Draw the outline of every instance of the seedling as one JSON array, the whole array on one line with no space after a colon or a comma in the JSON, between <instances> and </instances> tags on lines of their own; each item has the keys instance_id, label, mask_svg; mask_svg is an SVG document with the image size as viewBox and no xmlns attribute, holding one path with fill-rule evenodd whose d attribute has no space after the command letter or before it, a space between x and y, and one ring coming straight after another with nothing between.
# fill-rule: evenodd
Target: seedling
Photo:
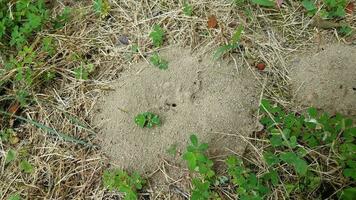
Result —
<instances>
[{"instance_id":1,"label":"seedling","mask_svg":"<svg viewBox=\"0 0 356 200\"><path fill-rule=\"evenodd\" d=\"M93 7L95 12L100 15L101 18L104 18L108 16L111 8L110 7L109 1L107 0L94 0L94 2Z\"/></svg>"},{"instance_id":2,"label":"seedling","mask_svg":"<svg viewBox=\"0 0 356 200\"><path fill-rule=\"evenodd\" d=\"M163 44L164 36L164 30L158 25L154 25L153 27L153 31L149 35L152 40L153 44L155 47L159 47Z\"/></svg>"},{"instance_id":3,"label":"seedling","mask_svg":"<svg viewBox=\"0 0 356 200\"><path fill-rule=\"evenodd\" d=\"M20 163L19 168L20 170L26 173L32 173L34 169L34 168L31 163L30 163L26 160L22 160Z\"/></svg>"},{"instance_id":4,"label":"seedling","mask_svg":"<svg viewBox=\"0 0 356 200\"><path fill-rule=\"evenodd\" d=\"M275 7L276 5L275 1L271 0L252 0L253 3L261 6L268 7Z\"/></svg>"},{"instance_id":5,"label":"seedling","mask_svg":"<svg viewBox=\"0 0 356 200\"><path fill-rule=\"evenodd\" d=\"M168 67L168 61L160 57L158 53L155 53L151 56L150 61L152 64L153 65L157 67L162 70L166 70Z\"/></svg>"},{"instance_id":6,"label":"seedling","mask_svg":"<svg viewBox=\"0 0 356 200\"><path fill-rule=\"evenodd\" d=\"M151 128L155 126L160 126L161 124L161 122L159 116L150 112L145 112L138 114L135 118L135 123L142 128L147 127L147 128Z\"/></svg>"},{"instance_id":7,"label":"seedling","mask_svg":"<svg viewBox=\"0 0 356 200\"><path fill-rule=\"evenodd\" d=\"M87 79L89 78L89 74L94 71L94 65L92 64L85 64L87 65L81 64L80 66L75 69L74 70L75 75L76 79L88 80Z\"/></svg>"},{"instance_id":8,"label":"seedling","mask_svg":"<svg viewBox=\"0 0 356 200\"><path fill-rule=\"evenodd\" d=\"M192 16L193 11L193 7L186 1L185 3L184 1L183 8L183 13L187 16Z\"/></svg>"},{"instance_id":9,"label":"seedling","mask_svg":"<svg viewBox=\"0 0 356 200\"><path fill-rule=\"evenodd\" d=\"M116 190L125 194L124 200L136 200L138 199L137 190L140 190L145 182L140 176L138 173L133 173L130 177L125 171L121 170L114 170L108 171L108 170L104 172L103 177L103 182L104 186L111 190Z\"/></svg>"},{"instance_id":10,"label":"seedling","mask_svg":"<svg viewBox=\"0 0 356 200\"><path fill-rule=\"evenodd\" d=\"M226 45L219 47L216 51L214 55L214 59L216 60L218 59L228 52L229 52L237 48L239 48L239 44L243 30L243 26L241 24L236 30L233 35L231 41L231 42Z\"/></svg>"}]
</instances>

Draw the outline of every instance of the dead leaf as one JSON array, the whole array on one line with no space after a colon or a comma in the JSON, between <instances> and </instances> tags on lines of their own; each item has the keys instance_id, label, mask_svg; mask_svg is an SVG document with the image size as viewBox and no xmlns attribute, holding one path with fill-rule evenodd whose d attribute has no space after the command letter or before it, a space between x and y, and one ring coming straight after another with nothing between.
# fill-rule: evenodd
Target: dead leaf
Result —
<instances>
[{"instance_id":1,"label":"dead leaf","mask_svg":"<svg viewBox=\"0 0 356 200\"><path fill-rule=\"evenodd\" d=\"M355 8L354 3L355 2L349 2L345 9L346 13L352 15L354 11L354 6Z\"/></svg>"},{"instance_id":2,"label":"dead leaf","mask_svg":"<svg viewBox=\"0 0 356 200\"><path fill-rule=\"evenodd\" d=\"M258 70L263 71L265 68L266 67L265 63L260 62L260 63L257 64L256 67Z\"/></svg>"},{"instance_id":3,"label":"dead leaf","mask_svg":"<svg viewBox=\"0 0 356 200\"><path fill-rule=\"evenodd\" d=\"M16 103L11 104L8 110L8 112L12 114L16 114L17 110L18 112L19 106L20 106L18 102L14 102Z\"/></svg>"},{"instance_id":4,"label":"dead leaf","mask_svg":"<svg viewBox=\"0 0 356 200\"><path fill-rule=\"evenodd\" d=\"M218 23L216 18L215 15L212 15L208 17L208 28L217 28Z\"/></svg>"}]
</instances>

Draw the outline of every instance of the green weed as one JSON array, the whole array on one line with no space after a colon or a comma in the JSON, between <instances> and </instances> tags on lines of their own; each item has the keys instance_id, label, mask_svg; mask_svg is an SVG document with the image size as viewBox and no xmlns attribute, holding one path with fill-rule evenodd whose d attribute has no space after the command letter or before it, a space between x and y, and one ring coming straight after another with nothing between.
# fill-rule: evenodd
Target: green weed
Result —
<instances>
[{"instance_id":1,"label":"green weed","mask_svg":"<svg viewBox=\"0 0 356 200\"><path fill-rule=\"evenodd\" d=\"M104 186L111 190L116 190L125 194L124 200L138 200L137 191L141 189L145 182L140 176L138 173L133 173L130 177L125 171L121 170L114 170L110 171L105 171L103 175L103 182Z\"/></svg>"},{"instance_id":2,"label":"green weed","mask_svg":"<svg viewBox=\"0 0 356 200\"><path fill-rule=\"evenodd\" d=\"M192 5L190 5L186 0L183 5L183 13L187 16L192 16L193 12L193 8Z\"/></svg>"},{"instance_id":3,"label":"green weed","mask_svg":"<svg viewBox=\"0 0 356 200\"><path fill-rule=\"evenodd\" d=\"M252 3L262 6L267 7L275 7L276 5L275 1L271 0L252 0Z\"/></svg>"},{"instance_id":4,"label":"green weed","mask_svg":"<svg viewBox=\"0 0 356 200\"><path fill-rule=\"evenodd\" d=\"M221 57L228 52L229 52L235 49L239 48L239 44L243 30L243 26L241 24L236 30L233 35L230 42L226 45L219 47L216 51L213 57L214 57L215 60L219 59Z\"/></svg>"},{"instance_id":5,"label":"green weed","mask_svg":"<svg viewBox=\"0 0 356 200\"><path fill-rule=\"evenodd\" d=\"M147 127L147 128L151 128L155 126L159 126L161 125L161 121L158 115L154 114L150 112L144 112L137 115L134 120L136 124L142 128Z\"/></svg>"},{"instance_id":6,"label":"green weed","mask_svg":"<svg viewBox=\"0 0 356 200\"><path fill-rule=\"evenodd\" d=\"M75 78L77 79L88 80L89 76L90 73L94 71L94 65L92 64L81 64L80 66L74 69Z\"/></svg>"},{"instance_id":7,"label":"green weed","mask_svg":"<svg viewBox=\"0 0 356 200\"><path fill-rule=\"evenodd\" d=\"M8 9L8 5L10 5L10 0L0 1L0 41L6 44L17 47L19 50L26 44L28 38L32 37L35 32L41 29L44 24L49 20L49 12L46 8L44 0L30 1L32 0L18 0L12 8L14 10Z\"/></svg>"},{"instance_id":8,"label":"green weed","mask_svg":"<svg viewBox=\"0 0 356 200\"><path fill-rule=\"evenodd\" d=\"M151 35L149 35L152 40L153 44L155 47L159 47L163 44L164 38L164 30L158 25L154 25L153 28L152 32L149 34Z\"/></svg>"},{"instance_id":9,"label":"green weed","mask_svg":"<svg viewBox=\"0 0 356 200\"><path fill-rule=\"evenodd\" d=\"M157 67L162 70L164 70L168 69L168 61L160 57L161 56L157 53L154 53L150 58L150 60L151 64Z\"/></svg>"},{"instance_id":10,"label":"green weed","mask_svg":"<svg viewBox=\"0 0 356 200\"><path fill-rule=\"evenodd\" d=\"M99 15L100 15L101 18L104 18L108 16L111 8L110 7L109 1L107 0L94 0L94 2L93 7L95 12Z\"/></svg>"},{"instance_id":11,"label":"green weed","mask_svg":"<svg viewBox=\"0 0 356 200\"><path fill-rule=\"evenodd\" d=\"M321 9L320 12L320 16L325 19L341 18L345 17L346 14L345 9L347 5L347 0L324 0L322 1L324 5ZM318 9L318 7L315 1L307 0L303 0L302 3L303 7L307 10L308 14L312 16L315 15Z\"/></svg>"},{"instance_id":12,"label":"green weed","mask_svg":"<svg viewBox=\"0 0 356 200\"><path fill-rule=\"evenodd\" d=\"M208 199L212 194L210 187L213 183L212 178L216 175L212 168L214 163L205 155L208 148L208 144L204 143L200 144L196 135L190 135L190 144L188 145L186 153L183 154L183 159L187 161L188 169L194 172L198 172L200 176L196 177L192 179L193 188L191 198L191 200L199 200Z\"/></svg>"}]
</instances>

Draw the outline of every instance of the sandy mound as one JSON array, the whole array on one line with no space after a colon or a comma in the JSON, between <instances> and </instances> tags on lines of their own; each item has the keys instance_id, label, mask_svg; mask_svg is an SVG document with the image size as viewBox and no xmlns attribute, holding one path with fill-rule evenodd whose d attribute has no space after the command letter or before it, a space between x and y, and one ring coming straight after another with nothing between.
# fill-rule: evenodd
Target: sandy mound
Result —
<instances>
[{"instance_id":1,"label":"sandy mound","mask_svg":"<svg viewBox=\"0 0 356 200\"><path fill-rule=\"evenodd\" d=\"M356 116L356 47L337 44L327 46L320 52L314 55L298 59L292 65L290 76L292 80L292 87L295 94L295 99L297 104L303 106L313 106L322 109L331 113L339 112L349 116Z\"/></svg>"},{"instance_id":2,"label":"sandy mound","mask_svg":"<svg viewBox=\"0 0 356 200\"><path fill-rule=\"evenodd\" d=\"M124 72L120 78L113 84L115 91L108 94L96 105L99 111L96 115L94 123L101 124L102 130L99 136L102 140L102 146L104 150L114 163L122 167L140 171L154 170L161 158L169 157L166 151L172 145L176 144L178 152L183 152L191 134L196 133L199 139L209 143L213 154L222 154L221 150L228 148L237 152L242 152L245 146L240 138L228 136L221 133L227 133L249 135L254 129L256 124L252 114L258 107L259 88L255 79L251 72L247 71L237 73L234 65L222 65L210 63L191 56L188 50L176 48L161 53L162 57L169 61L169 69L161 70L146 63L141 63ZM162 121L162 126L150 129L138 127L133 121L136 114L147 111L158 114Z\"/></svg>"}]
</instances>

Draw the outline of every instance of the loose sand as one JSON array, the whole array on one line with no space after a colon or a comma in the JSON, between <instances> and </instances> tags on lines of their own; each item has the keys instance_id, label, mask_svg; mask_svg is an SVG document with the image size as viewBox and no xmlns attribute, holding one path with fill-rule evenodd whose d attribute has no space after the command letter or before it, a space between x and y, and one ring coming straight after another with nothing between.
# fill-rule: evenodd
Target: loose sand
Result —
<instances>
[{"instance_id":1,"label":"loose sand","mask_svg":"<svg viewBox=\"0 0 356 200\"><path fill-rule=\"evenodd\" d=\"M152 171L156 168L162 158L172 159L167 153L167 149L172 145L177 145L178 156L175 161L182 160L181 155L185 148L191 134L195 133L203 142L209 143L211 155L224 155L232 151L242 153L246 147L241 138L225 134L240 134L244 136L251 134L256 127L256 119L254 115L257 110L261 90L255 77L250 70L241 68L238 73L234 65L215 63L206 59L200 59L190 54L189 50L178 48L171 48L160 53L164 59L169 60L169 69L161 70L144 62L131 67L123 72L120 77L111 86L116 90L104 96L96 105L97 113L93 123L102 128L99 136L103 149L111 159L113 163L121 167L142 172ZM136 114L147 111L158 114L162 120L162 125L151 129L138 127L133 121Z\"/></svg>"},{"instance_id":2,"label":"loose sand","mask_svg":"<svg viewBox=\"0 0 356 200\"><path fill-rule=\"evenodd\" d=\"M292 63L290 73L292 89L295 94L294 98L295 100L296 106L308 107L313 106L333 114L337 112L341 113L350 117L356 118L356 46L350 46L338 44L335 44L326 46L318 53L300 57Z\"/></svg>"}]
</instances>

